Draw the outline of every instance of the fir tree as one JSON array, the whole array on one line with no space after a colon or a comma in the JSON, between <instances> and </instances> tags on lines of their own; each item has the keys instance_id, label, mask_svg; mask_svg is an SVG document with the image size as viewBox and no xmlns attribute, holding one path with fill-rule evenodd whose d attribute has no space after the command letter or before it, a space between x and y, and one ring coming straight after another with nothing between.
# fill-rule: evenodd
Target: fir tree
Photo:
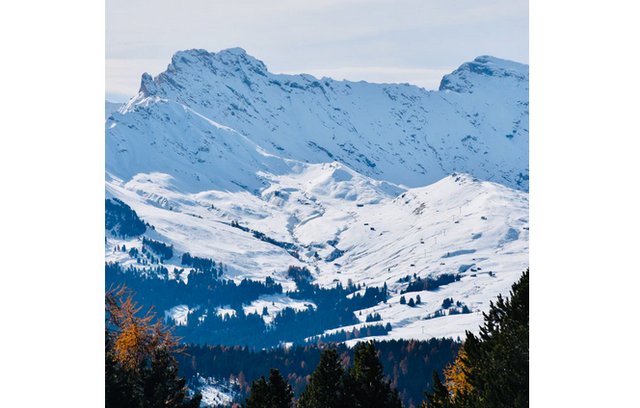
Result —
<instances>
[{"instance_id":1,"label":"fir tree","mask_svg":"<svg viewBox=\"0 0 640 408\"><path fill-rule=\"evenodd\" d=\"M258 380L254 381L251 386L250 392L245 402L245 408L271 408L270 404L269 387L263 375Z\"/></svg>"},{"instance_id":2,"label":"fir tree","mask_svg":"<svg viewBox=\"0 0 640 408\"><path fill-rule=\"evenodd\" d=\"M293 403L293 392L291 387L281 375L277 369L270 369L269 383L270 401L271 403L270 408L290 408Z\"/></svg>"},{"instance_id":3,"label":"fir tree","mask_svg":"<svg viewBox=\"0 0 640 408\"><path fill-rule=\"evenodd\" d=\"M180 407L181 408L199 408L200 402L200 398L188 399L186 392L186 381L178 376L178 367L173 356L168 348L163 347L156 350L153 354L151 361L151 365L146 371L144 386L144 406L151 408Z\"/></svg>"},{"instance_id":4,"label":"fir tree","mask_svg":"<svg viewBox=\"0 0 640 408\"><path fill-rule=\"evenodd\" d=\"M434 371L433 374L433 392L426 394L426 401L422 403L421 408L453 408L453 405L451 403L449 392L445 386L440 379L439 375Z\"/></svg>"},{"instance_id":5,"label":"fir tree","mask_svg":"<svg viewBox=\"0 0 640 408\"><path fill-rule=\"evenodd\" d=\"M345 380L348 398L350 398L352 403L351 406L361 408L401 408L401 403L397 393L384 378L382 365L378 359L375 347L372 342L362 342L355 347L354 356L354 364L349 371L348 378Z\"/></svg>"},{"instance_id":6,"label":"fir tree","mask_svg":"<svg viewBox=\"0 0 640 408\"><path fill-rule=\"evenodd\" d=\"M293 392L291 387L280 374L277 369L271 369L268 382L263 375L257 380L252 383L250 392L245 402L247 408L291 408L293 403Z\"/></svg>"},{"instance_id":7,"label":"fir tree","mask_svg":"<svg viewBox=\"0 0 640 408\"><path fill-rule=\"evenodd\" d=\"M318 365L310 377L309 384L301 396L298 406L300 408L333 408L350 407L349 403L345 400L344 379L344 371L341 366L338 354L334 349L326 349L322 354Z\"/></svg>"},{"instance_id":8,"label":"fir tree","mask_svg":"<svg viewBox=\"0 0 640 408\"><path fill-rule=\"evenodd\" d=\"M512 287L509 299L505 299L500 295L495 303L491 302L489 313L484 315L485 324L481 327L479 337L467 331L464 347L466 357L461 360L469 369L468 378L471 388L469 395L473 401L473 406L498 408L515 407L527 407L529 400L528 388L529 376L529 272L528 269Z\"/></svg>"},{"instance_id":9,"label":"fir tree","mask_svg":"<svg viewBox=\"0 0 640 408\"><path fill-rule=\"evenodd\" d=\"M484 314L484 323L478 336L468 331L465 341L454 364L445 369L446 382L444 386L438 378L434 383L433 393L427 395L427 402L422 407L437 408L515 408L528 407L529 403L528 385L529 381L529 271L528 269L512 287L510 297L506 299L499 295L496 302L491 302L489 312Z\"/></svg>"}]
</instances>

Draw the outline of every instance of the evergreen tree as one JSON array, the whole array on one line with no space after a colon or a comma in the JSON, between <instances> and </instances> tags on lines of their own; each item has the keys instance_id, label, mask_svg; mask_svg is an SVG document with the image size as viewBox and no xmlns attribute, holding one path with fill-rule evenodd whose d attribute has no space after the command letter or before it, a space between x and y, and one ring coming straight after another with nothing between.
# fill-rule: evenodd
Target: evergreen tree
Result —
<instances>
[{"instance_id":1,"label":"evergreen tree","mask_svg":"<svg viewBox=\"0 0 640 408\"><path fill-rule=\"evenodd\" d=\"M354 364L349 371L349 375L345 382L348 396L352 403L351 406L361 408L401 408L401 403L396 390L392 389L388 382L384 380L383 368L377 356L376 350L373 342L362 342L355 346L354 355Z\"/></svg>"},{"instance_id":2,"label":"evergreen tree","mask_svg":"<svg viewBox=\"0 0 640 408\"><path fill-rule=\"evenodd\" d=\"M401 296L400 300L400 304L404 305L406 304L406 300L404 295L402 296Z\"/></svg>"},{"instance_id":3,"label":"evergreen tree","mask_svg":"<svg viewBox=\"0 0 640 408\"><path fill-rule=\"evenodd\" d=\"M410 298L409 303L408 301L408 306L413 307L415 307L415 303L413 298Z\"/></svg>"},{"instance_id":4,"label":"evergreen tree","mask_svg":"<svg viewBox=\"0 0 640 408\"><path fill-rule=\"evenodd\" d=\"M277 369L272 369L271 368L268 383L262 375L258 380L253 382L249 395L245 402L247 408L291 408L293 404L293 392L291 387L281 375Z\"/></svg>"},{"instance_id":5,"label":"evergreen tree","mask_svg":"<svg viewBox=\"0 0 640 408\"><path fill-rule=\"evenodd\" d=\"M178 367L173 356L168 348L163 347L156 350L153 354L150 367L146 371L144 386L144 406L150 408L164 408L169 407L192 408L199 408L200 402L200 397L189 399L186 393L186 383L185 379L178 376Z\"/></svg>"},{"instance_id":6,"label":"evergreen tree","mask_svg":"<svg viewBox=\"0 0 640 408\"><path fill-rule=\"evenodd\" d=\"M351 406L345 398L344 377L344 371L340 363L339 356L335 349L326 349L322 354L318 365L310 377L309 384L302 394L298 406L300 408L337 408L347 407Z\"/></svg>"},{"instance_id":7,"label":"evergreen tree","mask_svg":"<svg viewBox=\"0 0 640 408\"><path fill-rule=\"evenodd\" d=\"M293 392L291 387L281 375L278 369L271 369L269 379L269 387L271 404L271 408L290 408L293 403Z\"/></svg>"},{"instance_id":8,"label":"evergreen tree","mask_svg":"<svg viewBox=\"0 0 640 408\"><path fill-rule=\"evenodd\" d=\"M495 303L491 302L489 313L484 315L485 324L481 327L479 337L467 331L464 347L466 355L462 360L469 369L468 380L471 386L470 396L474 401L472 406L498 408L528 407L529 398L528 388L529 378L529 269L512 287L509 299L505 299L500 295Z\"/></svg>"},{"instance_id":9,"label":"evergreen tree","mask_svg":"<svg viewBox=\"0 0 640 408\"><path fill-rule=\"evenodd\" d=\"M529 403L529 287L529 271L528 268L513 286L509 298L505 300L500 294L495 303L491 301L489 313L484 313L484 323L478 336L467 331L465 342L454 364L445 369L446 385L442 384L439 379L434 384L433 392L427 395L427 403L422 407L437 408L515 408L528 407Z\"/></svg>"},{"instance_id":10,"label":"evergreen tree","mask_svg":"<svg viewBox=\"0 0 640 408\"><path fill-rule=\"evenodd\" d=\"M446 386L442 382L438 374L434 370L433 375L433 389L432 393L426 394L426 401L422 403L421 408L452 408L454 407L451 403L449 392Z\"/></svg>"},{"instance_id":11,"label":"evergreen tree","mask_svg":"<svg viewBox=\"0 0 640 408\"><path fill-rule=\"evenodd\" d=\"M260 378L252 383L250 391L245 403L246 408L271 408L269 392L269 387L263 375Z\"/></svg>"}]
</instances>

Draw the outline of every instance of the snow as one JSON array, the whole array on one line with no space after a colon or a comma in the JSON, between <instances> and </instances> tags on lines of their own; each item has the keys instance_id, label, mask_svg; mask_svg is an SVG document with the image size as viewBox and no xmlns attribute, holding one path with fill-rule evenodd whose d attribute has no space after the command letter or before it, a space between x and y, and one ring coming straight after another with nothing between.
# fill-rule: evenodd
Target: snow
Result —
<instances>
[{"instance_id":1,"label":"snow","mask_svg":"<svg viewBox=\"0 0 640 408\"><path fill-rule=\"evenodd\" d=\"M457 81L473 87L473 92L451 90L429 91L406 84L383 84L317 79L309 75L270 74L262 62L234 49L211 54L200 49L177 52L166 71L154 78L144 77L140 93L107 120L107 172L125 180L140 172L160 172L172 174L181 183L181 189L204 190L213 188L259 190L265 187L255 170L283 175L291 171L287 159L311 163L341 162L363 175L413 187L428 185L453 172L465 172L523 190L528 190L528 66L488 57L481 57L445 77L451 83ZM481 74L482 70L498 73L494 75ZM147 91L152 83L154 92Z\"/></svg>"},{"instance_id":2,"label":"snow","mask_svg":"<svg viewBox=\"0 0 640 408\"><path fill-rule=\"evenodd\" d=\"M144 235L174 245L174 257L163 264L171 271L182 268L179 257L185 252L226 264L225 279L274 279L287 291L297 286L285 273L290 265L309 268L317 284L330 288L337 282L389 287L390 301L362 311L362 318L376 311L393 328L386 338L462 337L465 330L476 330L491 299L507 292L528 264L528 66L485 56L464 65L443 79L442 91L428 91L414 86L317 79L308 75L278 75L269 73L265 65L238 48L213 54L198 49L176 53L166 71L155 78L144 76L141 92L106 118L106 195L121 199L155 228ZM408 285L398 280L406 276L433 277L443 274L461 274L461 280L435 290L405 294L406 300L420 293L422 304L414 307L399 304L400 292ZM261 297L244 306L245 313L260 312L267 306L266 322L286 306L301 310L314 303L274 295ZM136 261L113 249L116 245L141 248L140 238L122 240L108 235L105 250L107 260L136 267ZM466 304L473 313L423 320L449 297ZM233 221L273 239L294 245L299 256L231 225ZM182 322L192 305L178 305L166 313ZM236 314L231 308L218 307L215 314ZM188 269L181 277L188 280Z\"/></svg>"},{"instance_id":3,"label":"snow","mask_svg":"<svg viewBox=\"0 0 640 408\"><path fill-rule=\"evenodd\" d=\"M196 380L196 389L202 394L201 406L212 407L230 405L238 394L233 389L232 385L223 380L219 380L209 377L207 378L197 375Z\"/></svg>"},{"instance_id":4,"label":"snow","mask_svg":"<svg viewBox=\"0 0 640 408\"><path fill-rule=\"evenodd\" d=\"M264 295L243 308L245 314L251 314L255 313L262 315L263 308L267 307L268 314L263 316L263 320L267 323L271 323L277 314L286 308L290 308L299 311L310 309L315 309L316 305L312 301L302 300L296 300L292 299L287 296L279 294L273 295Z\"/></svg>"},{"instance_id":5,"label":"snow","mask_svg":"<svg viewBox=\"0 0 640 408\"><path fill-rule=\"evenodd\" d=\"M183 326L187 324L187 320L190 309L188 305L178 305L164 312L166 322L170 319L178 326Z\"/></svg>"}]
</instances>

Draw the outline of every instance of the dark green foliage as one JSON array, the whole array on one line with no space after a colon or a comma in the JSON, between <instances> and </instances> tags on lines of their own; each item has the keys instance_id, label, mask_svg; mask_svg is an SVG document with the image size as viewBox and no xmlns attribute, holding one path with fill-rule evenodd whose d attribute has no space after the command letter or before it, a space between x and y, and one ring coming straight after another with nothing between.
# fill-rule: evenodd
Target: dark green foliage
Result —
<instances>
[{"instance_id":1,"label":"dark green foliage","mask_svg":"<svg viewBox=\"0 0 640 408\"><path fill-rule=\"evenodd\" d=\"M416 305L414 299L412 298L411 297L408 303L408 306L412 307L416 307L414 306Z\"/></svg>"},{"instance_id":2,"label":"dark green foliage","mask_svg":"<svg viewBox=\"0 0 640 408\"><path fill-rule=\"evenodd\" d=\"M246 400L245 404L246 408L291 408L293 404L293 392L291 387L281 375L277 369L271 369L268 382L262 375L258 380L253 382L249 395Z\"/></svg>"},{"instance_id":3,"label":"dark green foliage","mask_svg":"<svg viewBox=\"0 0 640 408\"><path fill-rule=\"evenodd\" d=\"M384 379L383 367L379 359L373 342L362 342L355 346L354 353L354 362L345 381L348 399L351 403L351 407L368 408L399 408L402 406L397 391L391 387L389 383Z\"/></svg>"},{"instance_id":4,"label":"dark green foliage","mask_svg":"<svg viewBox=\"0 0 640 408\"><path fill-rule=\"evenodd\" d=\"M404 305L406 304L406 300L405 296L401 296L400 300L400 304Z\"/></svg>"},{"instance_id":5,"label":"dark green foliage","mask_svg":"<svg viewBox=\"0 0 640 408\"><path fill-rule=\"evenodd\" d=\"M221 276L223 271L221 267L217 267L216 263L213 259L207 258L203 258L195 256L192 256L187 252L182 255L181 260L181 265L186 266L191 266L197 271L208 273L215 273L219 276Z\"/></svg>"},{"instance_id":6,"label":"dark green foliage","mask_svg":"<svg viewBox=\"0 0 640 408\"><path fill-rule=\"evenodd\" d=\"M293 392L291 387L281 375L277 369L271 369L269 377L269 385L271 405L272 408L290 408L293 403Z\"/></svg>"},{"instance_id":7,"label":"dark green foliage","mask_svg":"<svg viewBox=\"0 0 640 408\"><path fill-rule=\"evenodd\" d=\"M269 388L266 379L262 375L258 380L254 381L251 386L250 392L245 402L245 408L265 408L270 407L269 402L270 397L269 392Z\"/></svg>"},{"instance_id":8,"label":"dark green foliage","mask_svg":"<svg viewBox=\"0 0 640 408\"><path fill-rule=\"evenodd\" d=\"M153 252L161 257L163 261L167 260L173 257L173 246L165 244L165 243L144 237L143 238L143 249L146 248L150 249Z\"/></svg>"},{"instance_id":9,"label":"dark green foliage","mask_svg":"<svg viewBox=\"0 0 640 408\"><path fill-rule=\"evenodd\" d=\"M509 298L505 299L500 295L495 303L491 301L489 313L484 313L484 323L478 336L468 332L464 344L465 356L460 357L464 367L464 371L470 390L459 395L452 401L443 397L442 385L435 384L433 392L427 396L429 408L517 408L528 407L529 403L529 272L528 269L513 286Z\"/></svg>"},{"instance_id":10,"label":"dark green foliage","mask_svg":"<svg viewBox=\"0 0 640 408\"><path fill-rule=\"evenodd\" d=\"M308 268L306 267L289 266L287 272L287 277L295 281L296 283L305 281L310 281L312 276Z\"/></svg>"},{"instance_id":11,"label":"dark green foliage","mask_svg":"<svg viewBox=\"0 0 640 408\"><path fill-rule=\"evenodd\" d=\"M466 406L500 408L528 407L529 401L528 385L529 381L529 269L512 287L509 299L498 296L496 303L492 302L489 313L484 315L485 320L478 337L468 331L464 347L467 355L466 363L470 368L469 381L473 388L471 403Z\"/></svg>"},{"instance_id":12,"label":"dark green foliage","mask_svg":"<svg viewBox=\"0 0 640 408\"><path fill-rule=\"evenodd\" d=\"M374 313L372 314L368 314L365 321L368 322L372 322L381 321L382 319L380 314L378 313Z\"/></svg>"},{"instance_id":13,"label":"dark green foliage","mask_svg":"<svg viewBox=\"0 0 640 408\"><path fill-rule=\"evenodd\" d=\"M105 336L105 405L107 408L132 407L142 407L142 388L138 385L139 380L131 371L123 369L116 361L112 354L113 346L113 339L107 332Z\"/></svg>"},{"instance_id":14,"label":"dark green foliage","mask_svg":"<svg viewBox=\"0 0 640 408\"><path fill-rule=\"evenodd\" d=\"M105 199L105 229L110 232L119 237L132 237L142 235L146 230L146 224L138 217L137 213L126 204L120 200L115 198L110 199Z\"/></svg>"},{"instance_id":15,"label":"dark green foliage","mask_svg":"<svg viewBox=\"0 0 640 408\"><path fill-rule=\"evenodd\" d=\"M422 277L417 277L414 281L410 282L406 289L401 291L401 293L415 292L424 290L433 291L437 290L440 287L460 280L461 276L457 274L443 274L434 278L429 276L425 279L420 278Z\"/></svg>"},{"instance_id":16,"label":"dark green foliage","mask_svg":"<svg viewBox=\"0 0 640 408\"><path fill-rule=\"evenodd\" d=\"M269 372L269 368L277 368L292 386L296 394L299 398L307 385L307 380L319 363L323 351L327 346L309 345L261 350L253 350L247 347L231 346L208 346L190 345L178 357L182 374L191 380L198 372L201 376L220 378L238 377L242 373L248 384ZM431 377L434 370L441 372L446 365L454 360L460 344L451 339L431 339L427 341L397 340L375 342L379 354L385 376L398 391L405 407L418 406L423 398L423 391L431 387ZM331 345L336 351L343 364L354 361L354 349L342 344ZM240 400L246 395L246 390L240 390Z\"/></svg>"},{"instance_id":17,"label":"dark green foliage","mask_svg":"<svg viewBox=\"0 0 640 408\"><path fill-rule=\"evenodd\" d=\"M131 267L124 269L119 263L105 263L106 288L123 284L133 289L144 306L163 311L180 304L201 307L188 315L187 326L176 327L176 332L185 342L196 343L250 345L256 347L272 347L283 341L301 343L307 338L329 329L359 323L353 311L370 307L387 299L387 287L367 287L362 294L362 287L351 285L344 287L339 283L333 288L324 288L300 279L295 292L286 292L289 297L302 300L310 300L317 306L300 312L287 307L274 317L271 326L267 326L258 314L245 315L241 307L264 294L282 293L282 286L269 277L262 282L245 279L238 284L230 280L220 279L222 271L220 264L206 272L195 271L189 274L188 284L174 278L164 266L160 265L149 268ZM238 311L235 316L224 317L205 312L227 304ZM197 258L189 255L185 261L192 262ZM384 334L384 327L380 327L379 333Z\"/></svg>"},{"instance_id":18,"label":"dark green foliage","mask_svg":"<svg viewBox=\"0 0 640 408\"><path fill-rule=\"evenodd\" d=\"M447 309L452 306L454 302L453 298L445 298L442 303L442 309Z\"/></svg>"},{"instance_id":19,"label":"dark green foliage","mask_svg":"<svg viewBox=\"0 0 640 408\"><path fill-rule=\"evenodd\" d=\"M299 408L336 408L349 407L350 405L345 396L345 374L340 362L339 356L335 349L327 349L322 354L318 365L313 373L310 377L309 384L301 396L298 405Z\"/></svg>"},{"instance_id":20,"label":"dark green foliage","mask_svg":"<svg viewBox=\"0 0 640 408\"><path fill-rule=\"evenodd\" d=\"M167 348L160 348L153 353L150 366L145 372L144 385L144 407L155 408L166 408L170 407L183 408L199 408L201 396L189 398L186 393L186 381L178 376L178 367L175 359Z\"/></svg>"},{"instance_id":21,"label":"dark green foliage","mask_svg":"<svg viewBox=\"0 0 640 408\"><path fill-rule=\"evenodd\" d=\"M449 392L445 385L441 382L439 375L434 370L433 377L433 392L426 394L426 403L421 404L425 408L452 408L455 406L451 403Z\"/></svg>"}]
</instances>

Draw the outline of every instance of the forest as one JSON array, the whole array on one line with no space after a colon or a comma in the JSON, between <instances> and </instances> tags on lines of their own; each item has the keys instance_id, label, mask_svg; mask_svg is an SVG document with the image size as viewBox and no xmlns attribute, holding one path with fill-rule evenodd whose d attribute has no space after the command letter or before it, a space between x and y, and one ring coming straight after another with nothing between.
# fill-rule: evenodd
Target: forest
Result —
<instances>
[{"instance_id":1,"label":"forest","mask_svg":"<svg viewBox=\"0 0 640 408\"><path fill-rule=\"evenodd\" d=\"M189 390L187 379L197 375L233 379L240 390L237 403L247 408L391 407L452 408L485 408L529 407L529 273L528 269L513 286L508 297L500 296L491 304L477 335L468 331L462 344L447 339L432 339L425 342L410 341L360 342L350 349L342 343L334 343L259 350L238 346L181 345L168 328L149 313L139 316L142 309L134 300L131 292L123 288L110 291L106 295L105 370L107 407L197 407L200 403L200 395Z\"/></svg>"},{"instance_id":2,"label":"forest","mask_svg":"<svg viewBox=\"0 0 640 408\"><path fill-rule=\"evenodd\" d=\"M142 306L160 311L168 310L177 305L184 304L192 306L185 325L176 326L175 331L185 342L201 344L245 345L256 348L273 347L285 342L302 343L325 330L359 323L354 311L375 305L386 300L388 295L386 286L364 288L358 285L344 286L338 282L333 288L323 288L307 281L308 270L294 267L289 268L288 274L296 279L297 287L295 291L283 292L282 286L269 277L262 281L244 279L238 283L222 277L223 266L209 259L193 257L187 253L182 256L183 265L192 267L187 284L176 277L176 271L171 272L162 265L123 268L120 263L105 263L106 288L126 286L136 294L136 299ZM267 324L259 313L246 314L243 307L263 295L284 294L293 299L312 302L316 306L301 310L285 308L275 315L273 321ZM344 338L364 337L368 333L366 329L343 333ZM233 314L218 315L215 308L225 306L233 310ZM369 328L377 333L385 333L391 330L390 326L375 327Z\"/></svg>"}]
</instances>

